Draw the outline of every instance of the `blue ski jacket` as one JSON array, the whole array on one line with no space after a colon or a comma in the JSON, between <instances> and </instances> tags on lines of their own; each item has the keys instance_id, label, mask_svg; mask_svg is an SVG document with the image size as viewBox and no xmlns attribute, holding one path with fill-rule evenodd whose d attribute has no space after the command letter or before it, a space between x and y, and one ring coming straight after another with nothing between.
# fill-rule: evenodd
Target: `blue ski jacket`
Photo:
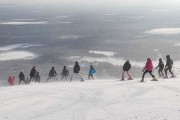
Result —
<instances>
[{"instance_id":1,"label":"blue ski jacket","mask_svg":"<svg viewBox=\"0 0 180 120\"><path fill-rule=\"evenodd\" d=\"M89 71L89 75L93 75L95 72L94 68L91 68Z\"/></svg>"}]
</instances>

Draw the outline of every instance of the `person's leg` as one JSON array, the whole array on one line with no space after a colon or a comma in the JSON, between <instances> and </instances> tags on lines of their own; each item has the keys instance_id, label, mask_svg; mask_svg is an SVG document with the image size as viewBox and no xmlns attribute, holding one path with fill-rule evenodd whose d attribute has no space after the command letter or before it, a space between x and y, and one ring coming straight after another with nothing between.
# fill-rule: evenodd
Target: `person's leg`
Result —
<instances>
[{"instance_id":1,"label":"person's leg","mask_svg":"<svg viewBox=\"0 0 180 120\"><path fill-rule=\"evenodd\" d=\"M46 82L53 77L49 76L46 81Z\"/></svg>"},{"instance_id":2,"label":"person's leg","mask_svg":"<svg viewBox=\"0 0 180 120\"><path fill-rule=\"evenodd\" d=\"M75 73L73 73L70 79L70 81L71 83L74 75L74 74Z\"/></svg>"},{"instance_id":3,"label":"person's leg","mask_svg":"<svg viewBox=\"0 0 180 120\"><path fill-rule=\"evenodd\" d=\"M149 72L153 79L154 78L156 77L152 74L152 71L149 71Z\"/></svg>"},{"instance_id":4,"label":"person's leg","mask_svg":"<svg viewBox=\"0 0 180 120\"><path fill-rule=\"evenodd\" d=\"M124 80L124 73L125 71L123 69L122 76L121 80Z\"/></svg>"},{"instance_id":5,"label":"person's leg","mask_svg":"<svg viewBox=\"0 0 180 120\"><path fill-rule=\"evenodd\" d=\"M84 80L82 77L80 72L79 74L81 81L85 81Z\"/></svg>"},{"instance_id":6,"label":"person's leg","mask_svg":"<svg viewBox=\"0 0 180 120\"><path fill-rule=\"evenodd\" d=\"M164 77L163 68L161 71L162 77Z\"/></svg>"},{"instance_id":7,"label":"person's leg","mask_svg":"<svg viewBox=\"0 0 180 120\"><path fill-rule=\"evenodd\" d=\"M35 76L32 76L32 83L35 79Z\"/></svg>"},{"instance_id":8,"label":"person's leg","mask_svg":"<svg viewBox=\"0 0 180 120\"><path fill-rule=\"evenodd\" d=\"M24 78L23 80L26 85L26 82Z\"/></svg>"},{"instance_id":9,"label":"person's leg","mask_svg":"<svg viewBox=\"0 0 180 120\"><path fill-rule=\"evenodd\" d=\"M90 81L90 75L89 73L88 78Z\"/></svg>"},{"instance_id":10,"label":"person's leg","mask_svg":"<svg viewBox=\"0 0 180 120\"><path fill-rule=\"evenodd\" d=\"M127 71L127 74L129 78L128 79L128 80L132 80L132 78L130 74L129 75L129 71Z\"/></svg>"},{"instance_id":11,"label":"person's leg","mask_svg":"<svg viewBox=\"0 0 180 120\"><path fill-rule=\"evenodd\" d=\"M163 70L164 69L160 69L159 71L161 75L161 77L164 77Z\"/></svg>"},{"instance_id":12,"label":"person's leg","mask_svg":"<svg viewBox=\"0 0 180 120\"><path fill-rule=\"evenodd\" d=\"M158 71L159 77L163 76L161 74L161 70L159 68Z\"/></svg>"},{"instance_id":13,"label":"person's leg","mask_svg":"<svg viewBox=\"0 0 180 120\"><path fill-rule=\"evenodd\" d=\"M169 68L166 68L165 71L165 77L168 77L167 72Z\"/></svg>"},{"instance_id":14,"label":"person's leg","mask_svg":"<svg viewBox=\"0 0 180 120\"><path fill-rule=\"evenodd\" d=\"M53 78L58 81L58 80L55 75Z\"/></svg>"},{"instance_id":15,"label":"person's leg","mask_svg":"<svg viewBox=\"0 0 180 120\"><path fill-rule=\"evenodd\" d=\"M31 75L30 77L30 81L31 81L32 77Z\"/></svg>"},{"instance_id":16,"label":"person's leg","mask_svg":"<svg viewBox=\"0 0 180 120\"><path fill-rule=\"evenodd\" d=\"M149 71L145 70L142 76L142 78L141 82L145 81L144 80L144 78L145 74Z\"/></svg>"},{"instance_id":17,"label":"person's leg","mask_svg":"<svg viewBox=\"0 0 180 120\"><path fill-rule=\"evenodd\" d=\"M91 78L94 80L93 74L92 76L91 74Z\"/></svg>"},{"instance_id":18,"label":"person's leg","mask_svg":"<svg viewBox=\"0 0 180 120\"><path fill-rule=\"evenodd\" d=\"M61 80L62 81L64 77L64 75L62 75Z\"/></svg>"},{"instance_id":19,"label":"person's leg","mask_svg":"<svg viewBox=\"0 0 180 120\"><path fill-rule=\"evenodd\" d=\"M169 72L171 73L172 77L174 77L174 73L172 72L172 68L169 68Z\"/></svg>"},{"instance_id":20,"label":"person's leg","mask_svg":"<svg viewBox=\"0 0 180 120\"><path fill-rule=\"evenodd\" d=\"M21 79L20 78L19 85L21 83Z\"/></svg>"},{"instance_id":21,"label":"person's leg","mask_svg":"<svg viewBox=\"0 0 180 120\"><path fill-rule=\"evenodd\" d=\"M153 74L152 75L152 71L149 71L149 72L153 79L151 80L153 81L157 81L157 80Z\"/></svg>"},{"instance_id":22,"label":"person's leg","mask_svg":"<svg viewBox=\"0 0 180 120\"><path fill-rule=\"evenodd\" d=\"M65 75L65 79L67 82L67 75Z\"/></svg>"}]
</instances>

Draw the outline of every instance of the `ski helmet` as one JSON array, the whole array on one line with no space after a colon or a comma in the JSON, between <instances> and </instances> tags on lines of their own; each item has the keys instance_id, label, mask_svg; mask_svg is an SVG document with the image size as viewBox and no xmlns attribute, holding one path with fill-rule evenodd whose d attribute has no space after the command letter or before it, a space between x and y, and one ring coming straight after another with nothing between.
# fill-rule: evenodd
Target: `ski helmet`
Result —
<instances>
[{"instance_id":1,"label":"ski helmet","mask_svg":"<svg viewBox=\"0 0 180 120\"><path fill-rule=\"evenodd\" d=\"M167 59L170 58L170 55L167 55L166 57Z\"/></svg>"}]
</instances>

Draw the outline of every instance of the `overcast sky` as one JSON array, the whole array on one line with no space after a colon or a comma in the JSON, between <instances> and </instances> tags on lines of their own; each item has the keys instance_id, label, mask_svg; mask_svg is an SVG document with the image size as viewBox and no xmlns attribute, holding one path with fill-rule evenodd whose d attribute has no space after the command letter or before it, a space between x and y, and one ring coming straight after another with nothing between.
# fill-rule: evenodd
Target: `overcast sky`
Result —
<instances>
[{"instance_id":1,"label":"overcast sky","mask_svg":"<svg viewBox=\"0 0 180 120\"><path fill-rule=\"evenodd\" d=\"M158 5L156 4L161 5L180 5L180 0L0 0L0 3L5 3L22 4L51 4L64 3L83 4L89 4L87 3L97 4L102 5L100 4L108 5L112 4L129 5Z\"/></svg>"}]
</instances>

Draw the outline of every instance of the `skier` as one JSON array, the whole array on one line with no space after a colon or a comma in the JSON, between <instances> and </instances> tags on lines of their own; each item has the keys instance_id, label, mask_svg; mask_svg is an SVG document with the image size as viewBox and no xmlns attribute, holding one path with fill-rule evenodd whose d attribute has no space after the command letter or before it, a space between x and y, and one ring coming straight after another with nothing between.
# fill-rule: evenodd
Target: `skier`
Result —
<instances>
[{"instance_id":1,"label":"skier","mask_svg":"<svg viewBox=\"0 0 180 120\"><path fill-rule=\"evenodd\" d=\"M66 68L66 66L64 66L61 74L59 75L62 75L61 80L62 81L65 76L65 78L67 82L67 78L66 78L69 74L69 72Z\"/></svg>"},{"instance_id":2,"label":"skier","mask_svg":"<svg viewBox=\"0 0 180 120\"><path fill-rule=\"evenodd\" d=\"M49 79L53 78L58 81L59 80L55 77L57 76L57 72L56 72L54 67L52 67L51 71L50 69L48 80L47 78L46 83Z\"/></svg>"},{"instance_id":3,"label":"skier","mask_svg":"<svg viewBox=\"0 0 180 120\"><path fill-rule=\"evenodd\" d=\"M123 82L124 78L124 73L127 72L128 78L129 76L128 80L133 80L129 73L130 68L131 70L131 65L128 59L123 66L123 68L122 79L121 79Z\"/></svg>"},{"instance_id":4,"label":"skier","mask_svg":"<svg viewBox=\"0 0 180 120\"><path fill-rule=\"evenodd\" d=\"M39 72L37 72L35 78L35 82L40 82L40 77Z\"/></svg>"},{"instance_id":5,"label":"skier","mask_svg":"<svg viewBox=\"0 0 180 120\"><path fill-rule=\"evenodd\" d=\"M22 82L20 81L24 81L25 85L26 84L25 77L24 73L21 71L19 75L19 80L20 80L19 84Z\"/></svg>"},{"instance_id":6,"label":"skier","mask_svg":"<svg viewBox=\"0 0 180 120\"><path fill-rule=\"evenodd\" d=\"M84 81L80 73L80 67L77 61L76 60L74 67L72 76L70 80L70 82L71 82L74 75L75 74L79 75L81 79L81 82L85 82Z\"/></svg>"},{"instance_id":7,"label":"skier","mask_svg":"<svg viewBox=\"0 0 180 120\"><path fill-rule=\"evenodd\" d=\"M158 67L159 69L158 68L159 77L164 77L163 71L164 67L164 64L161 58L159 58L159 63L157 67L156 66L156 70Z\"/></svg>"},{"instance_id":8,"label":"skier","mask_svg":"<svg viewBox=\"0 0 180 120\"><path fill-rule=\"evenodd\" d=\"M175 77L173 72L171 70L173 65L173 61L170 57L170 55L167 55L166 58L167 60L166 61L165 70L164 68L165 72L165 77L163 78L168 78L167 72L169 69L169 73L170 72L172 76L170 77Z\"/></svg>"},{"instance_id":9,"label":"skier","mask_svg":"<svg viewBox=\"0 0 180 120\"><path fill-rule=\"evenodd\" d=\"M95 72L95 70L93 66L91 64L90 67L88 78L90 79L90 76L94 81L93 75Z\"/></svg>"},{"instance_id":10,"label":"skier","mask_svg":"<svg viewBox=\"0 0 180 120\"><path fill-rule=\"evenodd\" d=\"M33 66L32 70L31 68L30 77L30 81L33 81L34 78L35 80L36 70L35 66Z\"/></svg>"},{"instance_id":11,"label":"skier","mask_svg":"<svg viewBox=\"0 0 180 120\"><path fill-rule=\"evenodd\" d=\"M13 84L14 86L14 83L15 77L9 76L8 80L8 84L12 86Z\"/></svg>"},{"instance_id":12,"label":"skier","mask_svg":"<svg viewBox=\"0 0 180 120\"><path fill-rule=\"evenodd\" d=\"M153 66L152 62L150 58L148 58L145 66L143 70L142 71L144 72L142 76L142 80L139 82L144 82L144 78L145 74L149 72L153 79L151 80L154 81L158 81L152 73L153 67Z\"/></svg>"}]
</instances>

